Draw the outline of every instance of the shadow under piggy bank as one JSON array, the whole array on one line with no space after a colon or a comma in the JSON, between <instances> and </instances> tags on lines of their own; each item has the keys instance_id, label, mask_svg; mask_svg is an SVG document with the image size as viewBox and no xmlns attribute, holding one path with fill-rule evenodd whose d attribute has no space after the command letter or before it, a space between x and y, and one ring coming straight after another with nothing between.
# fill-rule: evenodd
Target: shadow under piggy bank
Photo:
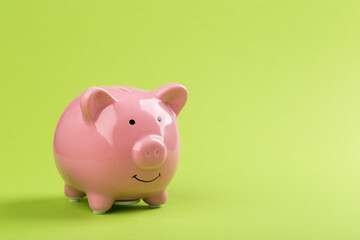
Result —
<instances>
[{"instance_id":1,"label":"shadow under piggy bank","mask_svg":"<svg viewBox=\"0 0 360 240\"><path fill-rule=\"evenodd\" d=\"M93 214L88 204L87 198L81 199L81 201L72 203L68 201L66 197L56 197L52 198L47 198L25 199L6 202L0 202L0 214L3 219L14 219L18 220L20 219L24 221L28 220L30 221L36 219L57 219L61 220L68 219L76 219L87 218L90 216L99 216L99 215ZM157 209L150 209L147 205L139 203L139 204L120 206L115 205L105 214L100 215L100 216L104 216L116 214L120 216L123 215L138 213L144 211L152 211Z\"/></svg>"}]
</instances>

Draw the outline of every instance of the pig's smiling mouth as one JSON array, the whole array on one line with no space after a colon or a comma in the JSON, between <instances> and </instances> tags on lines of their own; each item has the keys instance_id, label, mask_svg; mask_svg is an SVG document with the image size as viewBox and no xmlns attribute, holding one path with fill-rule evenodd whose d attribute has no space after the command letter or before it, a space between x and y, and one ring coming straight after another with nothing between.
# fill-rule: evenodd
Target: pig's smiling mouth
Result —
<instances>
[{"instance_id":1,"label":"pig's smiling mouth","mask_svg":"<svg viewBox=\"0 0 360 240\"><path fill-rule=\"evenodd\" d=\"M131 177L134 178L139 181L146 183L152 182L159 178L160 177L161 177L160 173L159 172L158 176L151 180L144 180L137 178L137 174L136 174L133 176Z\"/></svg>"}]
</instances>

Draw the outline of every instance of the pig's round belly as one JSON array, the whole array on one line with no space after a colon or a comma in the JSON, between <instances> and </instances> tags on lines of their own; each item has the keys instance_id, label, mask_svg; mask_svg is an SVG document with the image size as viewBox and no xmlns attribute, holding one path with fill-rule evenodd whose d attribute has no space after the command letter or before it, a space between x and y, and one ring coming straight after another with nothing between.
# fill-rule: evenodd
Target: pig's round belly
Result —
<instances>
[{"instance_id":1,"label":"pig's round belly","mask_svg":"<svg viewBox=\"0 0 360 240\"><path fill-rule=\"evenodd\" d=\"M97 193L111 197L115 200L123 200L144 198L152 196L166 189L167 186L173 177L176 169L177 161L167 162L161 167L155 170L145 171L140 171L135 167L128 164L126 160L118 160L118 161L106 159L93 159L89 160L81 159L74 159L68 158L55 154L56 164L58 169L66 184L74 187L86 193Z\"/></svg>"}]
</instances>

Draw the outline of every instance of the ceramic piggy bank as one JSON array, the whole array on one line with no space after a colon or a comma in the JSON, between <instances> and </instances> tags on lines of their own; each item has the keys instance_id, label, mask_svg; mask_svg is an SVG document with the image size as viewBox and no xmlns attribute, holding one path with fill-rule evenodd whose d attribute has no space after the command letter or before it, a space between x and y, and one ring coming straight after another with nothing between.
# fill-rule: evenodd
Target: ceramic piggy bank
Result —
<instances>
[{"instance_id":1,"label":"ceramic piggy bank","mask_svg":"<svg viewBox=\"0 0 360 240\"><path fill-rule=\"evenodd\" d=\"M166 202L167 198L167 186L175 174L179 159L180 147L177 117L187 100L187 91L185 87L179 84L167 84L153 91L147 91L135 88L118 86L106 87L91 87L73 100L66 109L59 120L54 137L54 154L56 165L65 183L65 195L72 201L77 201L86 195L90 206L94 213L104 213L111 208L113 204L126 204L137 203L141 199L152 207L157 207Z\"/></svg>"}]
</instances>

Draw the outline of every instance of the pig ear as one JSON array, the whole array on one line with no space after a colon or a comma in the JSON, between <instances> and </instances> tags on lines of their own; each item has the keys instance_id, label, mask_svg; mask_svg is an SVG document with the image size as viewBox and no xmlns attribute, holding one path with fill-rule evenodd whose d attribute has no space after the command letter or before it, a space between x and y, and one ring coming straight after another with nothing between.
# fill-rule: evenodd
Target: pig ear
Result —
<instances>
[{"instance_id":1,"label":"pig ear","mask_svg":"<svg viewBox=\"0 0 360 240\"><path fill-rule=\"evenodd\" d=\"M153 91L155 93L156 97L168 104L172 109L176 115L177 117L178 115L185 104L187 100L188 94L187 89L182 85L174 83L172 83L163 86Z\"/></svg>"},{"instance_id":2,"label":"pig ear","mask_svg":"<svg viewBox=\"0 0 360 240\"><path fill-rule=\"evenodd\" d=\"M107 106L117 101L112 97L112 95L105 90L101 88L97 87L92 87L88 89L81 95L80 101L80 105L83 117L84 120L89 123L94 122L96 121L101 111Z\"/></svg>"}]
</instances>

